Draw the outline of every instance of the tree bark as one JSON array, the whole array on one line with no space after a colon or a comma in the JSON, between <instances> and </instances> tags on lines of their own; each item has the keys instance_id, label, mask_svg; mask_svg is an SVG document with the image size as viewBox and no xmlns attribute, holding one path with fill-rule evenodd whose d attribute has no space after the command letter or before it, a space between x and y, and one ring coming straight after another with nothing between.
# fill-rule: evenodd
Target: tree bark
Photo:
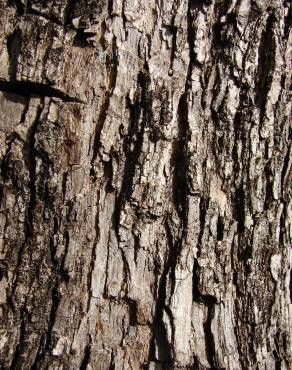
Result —
<instances>
[{"instance_id":1,"label":"tree bark","mask_svg":"<svg viewBox=\"0 0 292 370\"><path fill-rule=\"evenodd\" d=\"M93 369L158 369L291 370L292 342L291 334L292 292L289 265L289 244L291 240L291 134L289 85L291 81L291 33L289 28L290 6L288 1L271 0L65 0L1 0L0 5L0 202L0 369Z\"/></svg>"}]
</instances>

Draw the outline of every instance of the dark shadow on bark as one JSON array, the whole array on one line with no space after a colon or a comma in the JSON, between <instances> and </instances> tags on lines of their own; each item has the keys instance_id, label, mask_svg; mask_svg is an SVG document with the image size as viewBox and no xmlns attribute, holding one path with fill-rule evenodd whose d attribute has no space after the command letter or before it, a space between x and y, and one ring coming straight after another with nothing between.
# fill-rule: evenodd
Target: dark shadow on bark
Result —
<instances>
[{"instance_id":1,"label":"dark shadow on bark","mask_svg":"<svg viewBox=\"0 0 292 370\"><path fill-rule=\"evenodd\" d=\"M17 11L17 13L20 17L21 16L25 13L25 6L22 2L21 0L9 0L7 5L10 6L15 6Z\"/></svg>"},{"instance_id":2,"label":"dark shadow on bark","mask_svg":"<svg viewBox=\"0 0 292 370\"><path fill-rule=\"evenodd\" d=\"M87 344L84 351L84 355L80 368L80 370L86 370L88 365L89 365L91 353L91 345L89 344Z\"/></svg>"},{"instance_id":3,"label":"dark shadow on bark","mask_svg":"<svg viewBox=\"0 0 292 370\"><path fill-rule=\"evenodd\" d=\"M69 95L57 89L46 84L29 81L10 81L0 80L0 91L8 92L29 97L33 95L44 97L55 97L60 99L65 102L85 103L80 100Z\"/></svg>"}]
</instances>

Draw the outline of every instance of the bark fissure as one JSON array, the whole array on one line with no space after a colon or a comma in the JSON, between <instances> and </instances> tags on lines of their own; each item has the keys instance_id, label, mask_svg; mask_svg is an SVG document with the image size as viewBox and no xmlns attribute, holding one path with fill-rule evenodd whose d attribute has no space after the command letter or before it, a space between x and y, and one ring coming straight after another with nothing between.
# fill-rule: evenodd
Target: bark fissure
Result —
<instances>
[{"instance_id":1,"label":"bark fissure","mask_svg":"<svg viewBox=\"0 0 292 370\"><path fill-rule=\"evenodd\" d=\"M13 285L12 292L12 296L13 296L17 287L18 279L21 273L21 263L23 255L25 249L30 247L29 243L33 240L34 234L34 211L36 203L37 198L36 193L36 156L37 154L35 146L35 138L40 120L42 112L43 106L43 101L37 111L36 118L29 131L27 141L25 144L24 149L26 156L25 160L29 173L29 182L28 186L30 194L25 219L25 239L18 252L17 263L17 269L15 274L16 276Z\"/></svg>"},{"instance_id":2,"label":"bark fissure","mask_svg":"<svg viewBox=\"0 0 292 370\"><path fill-rule=\"evenodd\" d=\"M273 33L274 24L276 20L273 13L268 16L266 23L266 27L262 34L259 49L258 74L257 79L256 104L260 107L261 111L261 120L263 120L265 112L267 97L270 88L272 76L272 73L275 67L275 43Z\"/></svg>"},{"instance_id":3,"label":"bark fissure","mask_svg":"<svg viewBox=\"0 0 292 370\"><path fill-rule=\"evenodd\" d=\"M112 48L112 55L114 59L110 61L109 55L106 56L107 60L108 76L109 83L105 92L104 93L104 99L100 109L100 111L96 128L94 137L93 152L91 163L92 164L91 171L91 175L95 180L95 176L94 165L96 160L99 154L101 148L100 135L105 122L108 110L110 106L110 99L113 94L116 83L118 63L117 58L117 48L116 43L117 42L113 41ZM103 164L106 172L107 165L103 160Z\"/></svg>"},{"instance_id":4,"label":"bark fissure","mask_svg":"<svg viewBox=\"0 0 292 370\"><path fill-rule=\"evenodd\" d=\"M20 334L19 341L14 352L13 358L10 367L11 370L15 370L19 368L20 361L23 354L22 349L23 343L25 336L26 329L25 328L25 323L24 316L25 310L23 309L21 310L20 319Z\"/></svg>"},{"instance_id":5,"label":"bark fissure","mask_svg":"<svg viewBox=\"0 0 292 370\"><path fill-rule=\"evenodd\" d=\"M89 343L88 345L85 346L84 355L80 368L80 370L86 370L90 362L91 351L91 347Z\"/></svg>"},{"instance_id":6,"label":"bark fissure","mask_svg":"<svg viewBox=\"0 0 292 370\"><path fill-rule=\"evenodd\" d=\"M174 147L173 160L174 164L173 175L173 201L177 212L182 222L182 229L186 227L187 217L187 205L188 185L187 181L188 161L187 146L188 136L188 120L187 97L187 93L185 93L180 99L178 110L178 138L177 143L174 143Z\"/></svg>"},{"instance_id":7,"label":"bark fissure","mask_svg":"<svg viewBox=\"0 0 292 370\"><path fill-rule=\"evenodd\" d=\"M285 183L287 176L288 178L289 173L288 169L289 169L291 154L291 143L290 145L287 150L286 154L283 160L283 165L281 175L281 187L282 193L284 196L285 198ZM291 136L292 138L292 135L290 135ZM291 142L291 140L289 141Z\"/></svg>"},{"instance_id":8,"label":"bark fissure","mask_svg":"<svg viewBox=\"0 0 292 370\"><path fill-rule=\"evenodd\" d=\"M207 303L207 300L205 296L204 299L204 303L207 304L208 310L207 318L203 326L204 327L205 339L205 345L207 356L208 361L211 365L211 369L218 369L217 365L216 367L215 356L216 352L215 351L215 346L214 337L212 331L211 326L213 315L214 306L213 303ZM212 301L213 296L210 300Z\"/></svg>"},{"instance_id":9,"label":"bark fissure","mask_svg":"<svg viewBox=\"0 0 292 370\"><path fill-rule=\"evenodd\" d=\"M143 101L142 107L137 110L137 106L133 105L128 102L130 111L130 124L128 136L125 139L123 145L124 152L127 156L126 157L122 179L121 189L117 199L114 213L116 236L119 241L119 233L118 229L120 225L120 219L122 208L125 202L130 199L134 179L135 171L139 158L143 141L144 132L145 128L151 119L151 112L148 111L149 107L146 105L151 104L151 99L145 92L149 83L149 80L147 74L141 73L138 77L138 85L142 88L141 97L141 102ZM134 142L133 149L130 145ZM140 124L140 115L142 119ZM129 141L130 137L132 141Z\"/></svg>"}]
</instances>

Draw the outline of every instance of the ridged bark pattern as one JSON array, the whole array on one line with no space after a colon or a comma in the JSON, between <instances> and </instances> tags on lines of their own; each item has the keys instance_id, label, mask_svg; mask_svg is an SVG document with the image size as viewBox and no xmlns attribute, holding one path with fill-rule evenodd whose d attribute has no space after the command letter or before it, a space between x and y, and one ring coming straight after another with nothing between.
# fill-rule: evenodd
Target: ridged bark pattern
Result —
<instances>
[{"instance_id":1,"label":"ridged bark pattern","mask_svg":"<svg viewBox=\"0 0 292 370\"><path fill-rule=\"evenodd\" d=\"M291 134L289 86L291 82L291 11L289 2L280 0L47 0L0 0L0 298L0 369L62 370L164 369L291 370L291 340L292 294L289 264L289 247L291 243Z\"/></svg>"}]
</instances>

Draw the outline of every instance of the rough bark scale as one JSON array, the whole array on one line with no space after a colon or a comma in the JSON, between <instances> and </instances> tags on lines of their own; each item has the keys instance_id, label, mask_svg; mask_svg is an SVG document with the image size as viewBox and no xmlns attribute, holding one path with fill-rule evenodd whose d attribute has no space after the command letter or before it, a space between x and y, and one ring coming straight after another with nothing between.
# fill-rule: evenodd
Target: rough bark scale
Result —
<instances>
[{"instance_id":1,"label":"rough bark scale","mask_svg":"<svg viewBox=\"0 0 292 370\"><path fill-rule=\"evenodd\" d=\"M0 256L1 273L0 292L1 333L0 345L2 369L141 369L289 369L291 365L291 284L289 274L289 229L291 225L291 128L289 124L289 96L291 44L289 1L273 0L148 0L49 0L2 0L0 18L0 157L1 161Z\"/></svg>"}]
</instances>

